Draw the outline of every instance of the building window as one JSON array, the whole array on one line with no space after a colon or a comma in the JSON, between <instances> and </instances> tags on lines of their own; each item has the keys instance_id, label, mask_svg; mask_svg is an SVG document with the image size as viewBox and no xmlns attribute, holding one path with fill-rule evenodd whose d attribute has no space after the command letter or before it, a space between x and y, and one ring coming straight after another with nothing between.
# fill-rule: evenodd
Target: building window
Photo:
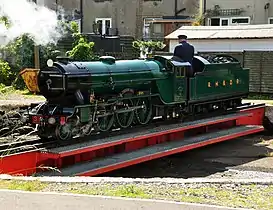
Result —
<instances>
[{"instance_id":1,"label":"building window","mask_svg":"<svg viewBox=\"0 0 273 210\"><path fill-rule=\"evenodd\" d=\"M231 18L231 24L234 25L234 24L236 25L239 24L237 25L246 24L250 24L250 17L237 17L235 18Z\"/></svg>"},{"instance_id":2,"label":"building window","mask_svg":"<svg viewBox=\"0 0 273 210\"><path fill-rule=\"evenodd\" d=\"M208 21L209 24L207 25L214 26L224 26L237 25L241 25L250 24L250 17L236 17L226 18L216 17L212 17L214 18L209 18Z\"/></svg>"},{"instance_id":3,"label":"building window","mask_svg":"<svg viewBox=\"0 0 273 210\"><path fill-rule=\"evenodd\" d=\"M106 34L107 30L108 29L112 27L112 19L110 18L96 18L95 23L96 21L97 27L97 29L100 35L101 33L102 35Z\"/></svg>"},{"instance_id":4,"label":"building window","mask_svg":"<svg viewBox=\"0 0 273 210\"><path fill-rule=\"evenodd\" d=\"M153 32L156 33L162 33L162 24L158 23L157 24L153 24Z\"/></svg>"},{"instance_id":5,"label":"building window","mask_svg":"<svg viewBox=\"0 0 273 210\"><path fill-rule=\"evenodd\" d=\"M271 18L268 18L268 24L273 24L273 17L269 17Z\"/></svg>"},{"instance_id":6,"label":"building window","mask_svg":"<svg viewBox=\"0 0 273 210\"><path fill-rule=\"evenodd\" d=\"M210 18L209 21L209 25L214 26L228 26L230 22L228 18Z\"/></svg>"}]
</instances>

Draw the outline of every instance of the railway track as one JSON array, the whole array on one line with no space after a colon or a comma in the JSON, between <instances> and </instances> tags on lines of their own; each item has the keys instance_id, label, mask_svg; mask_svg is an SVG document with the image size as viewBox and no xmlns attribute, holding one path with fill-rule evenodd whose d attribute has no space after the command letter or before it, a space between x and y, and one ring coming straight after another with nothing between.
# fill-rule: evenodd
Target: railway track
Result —
<instances>
[{"instance_id":1,"label":"railway track","mask_svg":"<svg viewBox=\"0 0 273 210\"><path fill-rule=\"evenodd\" d=\"M7 143L0 145L0 155L5 156L31 150L46 150L54 148L72 145L78 143L82 143L91 139L97 140L101 138L106 138L112 136L116 136L131 132L138 132L144 129L147 130L155 128L161 126L165 126L181 122L181 119L174 119L165 121L162 119L154 119L153 124L147 125L141 125L133 127L123 130L116 130L102 134L91 134L90 136L82 137L76 137L68 141L55 141L51 138L47 139L48 140L43 140L38 137L30 140L26 140ZM183 122L187 122L195 120L200 120L205 118L214 117L235 113L241 110L249 108L253 108L261 106L261 104L255 105L251 105L250 103L246 103L239 107L225 111L219 111L208 114L203 114L193 115L188 117L183 120Z\"/></svg>"}]
</instances>

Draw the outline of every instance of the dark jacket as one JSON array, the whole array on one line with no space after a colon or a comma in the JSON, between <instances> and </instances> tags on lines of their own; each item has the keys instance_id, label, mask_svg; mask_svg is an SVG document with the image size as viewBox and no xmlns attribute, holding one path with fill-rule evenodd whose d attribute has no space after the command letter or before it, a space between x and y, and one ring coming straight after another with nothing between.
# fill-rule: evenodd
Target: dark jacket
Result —
<instances>
[{"instance_id":1,"label":"dark jacket","mask_svg":"<svg viewBox=\"0 0 273 210\"><path fill-rule=\"evenodd\" d=\"M194 47L188 43L186 42L180 42L182 43L178 43L180 44L176 46L174 52L174 56L176 56L182 59L183 61L192 63L192 61L194 54Z\"/></svg>"}]
</instances>

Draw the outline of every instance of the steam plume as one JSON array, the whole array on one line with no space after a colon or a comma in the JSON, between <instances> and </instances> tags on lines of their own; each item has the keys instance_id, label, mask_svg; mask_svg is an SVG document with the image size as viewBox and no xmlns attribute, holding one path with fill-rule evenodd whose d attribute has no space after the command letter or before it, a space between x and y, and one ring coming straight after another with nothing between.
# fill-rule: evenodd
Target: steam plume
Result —
<instances>
[{"instance_id":1,"label":"steam plume","mask_svg":"<svg viewBox=\"0 0 273 210\"><path fill-rule=\"evenodd\" d=\"M5 45L16 38L26 33L32 36L34 40L36 45L45 45L49 43L56 43L64 34L64 32L58 23L58 20L56 12L47 8L47 7L37 5L34 3L27 0L0 0L0 17L4 16L8 18L9 22L11 25L7 28L4 24L0 22L0 46Z\"/></svg>"}]
</instances>

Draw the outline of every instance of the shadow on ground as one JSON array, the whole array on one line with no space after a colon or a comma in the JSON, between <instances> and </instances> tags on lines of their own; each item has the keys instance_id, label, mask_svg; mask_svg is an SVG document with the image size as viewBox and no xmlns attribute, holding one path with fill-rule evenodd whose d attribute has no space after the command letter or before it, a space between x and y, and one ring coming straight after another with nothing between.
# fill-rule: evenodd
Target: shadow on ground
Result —
<instances>
[{"instance_id":1,"label":"shadow on ground","mask_svg":"<svg viewBox=\"0 0 273 210\"><path fill-rule=\"evenodd\" d=\"M159 177L190 178L197 177L206 177L216 173L224 172L231 168L243 170L252 170L268 172L268 171L273 172L273 156L270 160L272 164L268 164L268 156L273 155L273 142L269 143L272 138L273 140L273 136L265 133L261 135L254 135L236 139L229 141L197 149L168 157L155 160L129 167L112 172L101 175L99 176L114 177L144 178ZM258 160L259 164L253 164ZM263 162L264 159L265 165Z\"/></svg>"}]
</instances>

